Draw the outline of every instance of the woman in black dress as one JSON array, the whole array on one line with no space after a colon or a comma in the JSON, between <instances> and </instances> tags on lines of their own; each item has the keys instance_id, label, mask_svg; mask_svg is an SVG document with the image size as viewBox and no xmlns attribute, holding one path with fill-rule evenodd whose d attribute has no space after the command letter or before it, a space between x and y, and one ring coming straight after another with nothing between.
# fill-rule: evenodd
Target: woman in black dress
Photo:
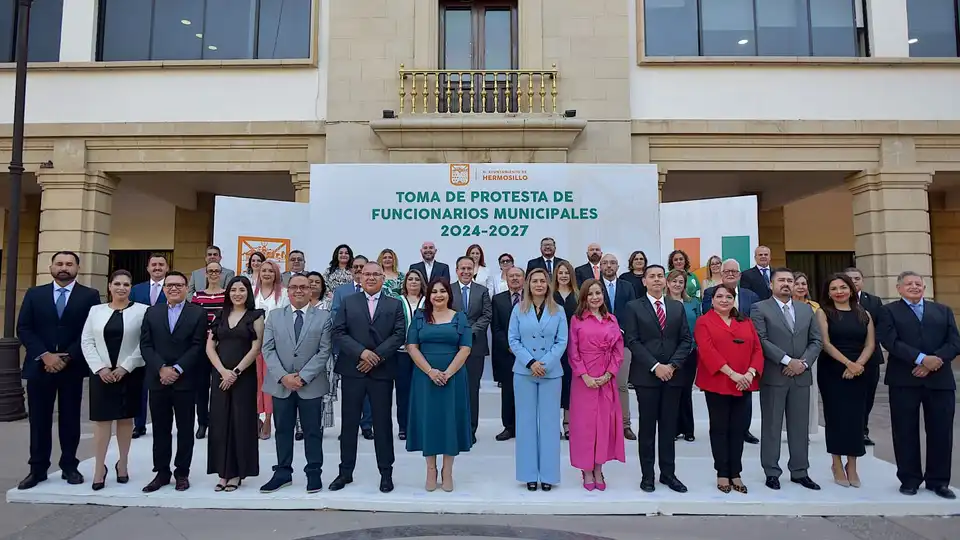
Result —
<instances>
[{"instance_id":1,"label":"woman in black dress","mask_svg":"<svg viewBox=\"0 0 960 540\"><path fill-rule=\"evenodd\" d=\"M836 483L842 486L860 487L861 483L857 470L857 458L865 454L863 436L866 404L870 380L863 376L867 362L871 359L875 346L874 324L868 312L859 304L854 284L846 274L839 273L831 276L824 284L821 308L815 315L820 325L823 347L818 364L817 378L822 398L827 450L833 457L832 472ZM842 461L842 456L847 456L846 467Z\"/></svg>"},{"instance_id":2,"label":"woman in black dress","mask_svg":"<svg viewBox=\"0 0 960 540\"><path fill-rule=\"evenodd\" d=\"M563 261L557 264L553 277L554 299L558 305L563 306L568 325L577 308L579 292L574 277L574 268L569 262ZM561 437L565 440L569 440L569 414L572 374L572 369L569 363L567 352L565 350L560 360L563 368L561 395L561 407L563 411L563 433Z\"/></svg>"},{"instance_id":3,"label":"woman in black dress","mask_svg":"<svg viewBox=\"0 0 960 540\"><path fill-rule=\"evenodd\" d=\"M233 492L239 487L243 478L259 475L257 394L258 390L255 362L261 348L264 325L263 311L255 309L255 299L250 281L245 276L236 276L226 286L228 297L220 316L212 328L207 341L206 351L213 368L211 379L210 417L207 474L218 474L220 479L214 491Z\"/></svg>"},{"instance_id":4,"label":"woman in black dress","mask_svg":"<svg viewBox=\"0 0 960 540\"><path fill-rule=\"evenodd\" d=\"M82 332L81 349L92 374L89 384L90 420L95 423L95 461L93 490L104 488L107 471L105 460L111 437L112 422L116 421L119 459L114 467L118 483L127 483L129 479L127 466L134 419L141 411L144 380L144 362L140 353L140 330L147 305L130 302L129 297L132 285L132 276L127 270L117 270L109 277L109 303L96 306L90 310Z\"/></svg>"}]
</instances>

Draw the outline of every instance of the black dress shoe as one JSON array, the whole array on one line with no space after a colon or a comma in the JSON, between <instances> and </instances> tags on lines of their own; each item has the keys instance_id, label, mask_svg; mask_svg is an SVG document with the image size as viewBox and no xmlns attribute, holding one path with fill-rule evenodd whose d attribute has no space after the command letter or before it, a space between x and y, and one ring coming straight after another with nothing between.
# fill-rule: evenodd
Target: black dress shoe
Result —
<instances>
[{"instance_id":1,"label":"black dress shoe","mask_svg":"<svg viewBox=\"0 0 960 540\"><path fill-rule=\"evenodd\" d=\"M273 493L292 484L292 480L288 478L284 478L274 475L270 480L259 489L260 493Z\"/></svg>"},{"instance_id":2,"label":"black dress shoe","mask_svg":"<svg viewBox=\"0 0 960 540\"><path fill-rule=\"evenodd\" d=\"M138 427L133 429L132 433L132 437L133 439L137 439L145 435L147 431L145 427Z\"/></svg>"},{"instance_id":3,"label":"black dress shoe","mask_svg":"<svg viewBox=\"0 0 960 540\"><path fill-rule=\"evenodd\" d=\"M175 490L179 492L186 491L191 486L187 477L180 477L175 479Z\"/></svg>"},{"instance_id":4,"label":"black dress shoe","mask_svg":"<svg viewBox=\"0 0 960 540\"><path fill-rule=\"evenodd\" d=\"M362 437L366 440L373 440L374 438L374 433L372 428L367 428L369 429L362 429Z\"/></svg>"},{"instance_id":5,"label":"black dress shoe","mask_svg":"<svg viewBox=\"0 0 960 540\"><path fill-rule=\"evenodd\" d=\"M311 494L316 493L322 491L323 488L320 474L307 474L307 482L306 493Z\"/></svg>"},{"instance_id":6,"label":"black dress shoe","mask_svg":"<svg viewBox=\"0 0 960 540\"><path fill-rule=\"evenodd\" d=\"M407 438L406 432L404 431L399 431L398 434L398 439L402 441L405 441Z\"/></svg>"},{"instance_id":7,"label":"black dress shoe","mask_svg":"<svg viewBox=\"0 0 960 540\"><path fill-rule=\"evenodd\" d=\"M695 436L691 434L688 434L684 436L684 440L687 442L694 442L695 440Z\"/></svg>"},{"instance_id":8,"label":"black dress shoe","mask_svg":"<svg viewBox=\"0 0 960 540\"><path fill-rule=\"evenodd\" d=\"M146 486L141 490L145 493L151 493L156 491L165 486L170 485L170 478L169 473L165 474L158 473L152 481Z\"/></svg>"},{"instance_id":9,"label":"black dress shoe","mask_svg":"<svg viewBox=\"0 0 960 540\"><path fill-rule=\"evenodd\" d=\"M341 474L335 478L335 480L329 485L328 489L331 491L337 491L343 489L347 485L353 482L352 476L348 476Z\"/></svg>"},{"instance_id":10,"label":"black dress shoe","mask_svg":"<svg viewBox=\"0 0 960 540\"><path fill-rule=\"evenodd\" d=\"M203 425L199 425L196 432L195 437L196 435L196 439L201 440L205 438L207 433L207 426Z\"/></svg>"},{"instance_id":11,"label":"black dress shoe","mask_svg":"<svg viewBox=\"0 0 960 540\"><path fill-rule=\"evenodd\" d=\"M552 484L546 483L541 483L541 488L544 492L548 492L551 491L552 487L553 487Z\"/></svg>"},{"instance_id":12,"label":"black dress shoe","mask_svg":"<svg viewBox=\"0 0 960 540\"><path fill-rule=\"evenodd\" d=\"M633 428L627 427L623 429L624 437L627 440L633 441L637 440L637 436L632 429Z\"/></svg>"},{"instance_id":13,"label":"black dress shoe","mask_svg":"<svg viewBox=\"0 0 960 540\"><path fill-rule=\"evenodd\" d=\"M686 493L688 490L686 486L677 478L674 476L661 476L659 480L661 484L665 485L672 490L679 493Z\"/></svg>"},{"instance_id":14,"label":"black dress shoe","mask_svg":"<svg viewBox=\"0 0 960 540\"><path fill-rule=\"evenodd\" d=\"M79 485L84 483L84 477L76 470L62 472L61 478L67 481L68 484L73 485Z\"/></svg>"},{"instance_id":15,"label":"black dress shoe","mask_svg":"<svg viewBox=\"0 0 960 540\"><path fill-rule=\"evenodd\" d=\"M864 435L863 442L865 446L875 446L875 442L867 435Z\"/></svg>"},{"instance_id":16,"label":"black dress shoe","mask_svg":"<svg viewBox=\"0 0 960 540\"><path fill-rule=\"evenodd\" d=\"M501 442L509 440L515 438L515 433L511 429L506 428L494 438Z\"/></svg>"},{"instance_id":17,"label":"black dress shoe","mask_svg":"<svg viewBox=\"0 0 960 540\"><path fill-rule=\"evenodd\" d=\"M476 434L473 434L472 437L472 445L476 445L477 443L477 439Z\"/></svg>"},{"instance_id":18,"label":"black dress shoe","mask_svg":"<svg viewBox=\"0 0 960 540\"><path fill-rule=\"evenodd\" d=\"M304 437L304 433L303 433L302 429L297 429L295 432L295 440L298 441L303 441Z\"/></svg>"},{"instance_id":19,"label":"black dress shoe","mask_svg":"<svg viewBox=\"0 0 960 540\"><path fill-rule=\"evenodd\" d=\"M901 485L899 492L904 495L912 496L917 495L918 491L917 487L912 487Z\"/></svg>"},{"instance_id":20,"label":"black dress shoe","mask_svg":"<svg viewBox=\"0 0 960 540\"><path fill-rule=\"evenodd\" d=\"M385 493L391 493L394 489L394 485L392 479L392 477L388 476L382 476L381 479L379 488L380 492Z\"/></svg>"},{"instance_id":21,"label":"black dress shoe","mask_svg":"<svg viewBox=\"0 0 960 540\"><path fill-rule=\"evenodd\" d=\"M652 477L643 477L641 481L640 486L641 490L647 493L651 493L655 491L656 487L654 481Z\"/></svg>"},{"instance_id":22,"label":"black dress shoe","mask_svg":"<svg viewBox=\"0 0 960 540\"><path fill-rule=\"evenodd\" d=\"M45 474L29 473L18 485L18 490L28 490L47 480L47 476Z\"/></svg>"},{"instance_id":23,"label":"black dress shoe","mask_svg":"<svg viewBox=\"0 0 960 540\"><path fill-rule=\"evenodd\" d=\"M767 476L765 481L765 485L769 488L773 490L780 490L781 486L778 478L773 476Z\"/></svg>"},{"instance_id":24,"label":"black dress shoe","mask_svg":"<svg viewBox=\"0 0 960 540\"><path fill-rule=\"evenodd\" d=\"M538 487L538 483L536 482L528 482L526 485L528 491L537 491Z\"/></svg>"},{"instance_id":25,"label":"black dress shoe","mask_svg":"<svg viewBox=\"0 0 960 540\"><path fill-rule=\"evenodd\" d=\"M744 437L744 442L750 444L757 444L760 442L758 438L748 431L746 431Z\"/></svg>"},{"instance_id":26,"label":"black dress shoe","mask_svg":"<svg viewBox=\"0 0 960 540\"><path fill-rule=\"evenodd\" d=\"M938 496L945 499L952 500L956 499L956 495L949 487L945 486L938 486L932 488L928 486L927 489L933 492Z\"/></svg>"},{"instance_id":27,"label":"black dress shoe","mask_svg":"<svg viewBox=\"0 0 960 540\"><path fill-rule=\"evenodd\" d=\"M804 477L800 478L791 478L791 482L796 483L808 489L817 491L821 489L821 487L811 479L808 477Z\"/></svg>"}]
</instances>

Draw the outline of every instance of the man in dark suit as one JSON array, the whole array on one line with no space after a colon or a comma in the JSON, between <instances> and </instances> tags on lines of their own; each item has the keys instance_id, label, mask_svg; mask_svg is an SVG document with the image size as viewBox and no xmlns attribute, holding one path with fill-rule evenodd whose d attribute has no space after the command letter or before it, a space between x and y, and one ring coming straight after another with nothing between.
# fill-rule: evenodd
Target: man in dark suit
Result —
<instances>
[{"instance_id":1,"label":"man in dark suit","mask_svg":"<svg viewBox=\"0 0 960 540\"><path fill-rule=\"evenodd\" d=\"M382 268L375 262L369 262L362 269L363 293L347 296L337 311L333 328L333 337L339 348L335 370L341 377L342 407L342 424L340 442L341 463L338 476L329 486L330 491L338 491L353 481L357 449L357 435L364 398L368 396L371 406L374 430L374 442L378 468L381 475L380 491L387 494L394 489L392 478L394 460L392 406L393 385L396 371L396 352L405 341L405 319L401 302L382 293L384 276Z\"/></svg>"},{"instance_id":2,"label":"man in dark suit","mask_svg":"<svg viewBox=\"0 0 960 540\"><path fill-rule=\"evenodd\" d=\"M921 484L942 498L955 500L956 496L949 487L953 446L953 425L955 412L956 384L951 364L960 353L960 336L954 314L949 307L924 298L925 286L922 276L908 270L897 277L897 289L902 299L884 306L877 330L883 345L889 353L885 381L888 386L894 449L901 494L915 495ZM921 407L926 435L926 472L921 461L920 424Z\"/></svg>"},{"instance_id":3,"label":"man in dark suit","mask_svg":"<svg viewBox=\"0 0 960 540\"><path fill-rule=\"evenodd\" d=\"M756 248L754 256L756 266L744 271L740 279L740 285L752 291L758 295L762 301L772 297L771 286L771 270L770 266L771 256L771 251L768 247L760 245Z\"/></svg>"},{"instance_id":4,"label":"man in dark suit","mask_svg":"<svg viewBox=\"0 0 960 540\"><path fill-rule=\"evenodd\" d=\"M77 469L79 462L76 456L80 438L83 382L89 371L80 347L81 333L90 309L101 302L99 292L75 282L80 262L78 255L67 250L53 254L49 269L54 283L30 288L24 296L17 325L17 335L26 350L21 377L26 380L30 433L30 473L17 485L20 490L30 489L46 480L51 458L54 403L58 408L58 430L61 453L59 464L63 478L70 484L82 484L84 479Z\"/></svg>"},{"instance_id":5,"label":"man in dark suit","mask_svg":"<svg viewBox=\"0 0 960 540\"><path fill-rule=\"evenodd\" d=\"M724 284L734 287L738 304L738 311L746 316L750 314L753 305L760 301L759 295L742 285L742 277L738 260L728 259L721 265L721 280ZM750 432L749 427L752 417L752 398L747 403L745 411L748 428L744 435L744 442L751 444L759 444L759 439ZM712 300L717 287L710 287L704 291L702 303L702 312L707 313L712 307ZM752 394L748 392L744 394Z\"/></svg>"},{"instance_id":6,"label":"man in dark suit","mask_svg":"<svg viewBox=\"0 0 960 540\"><path fill-rule=\"evenodd\" d=\"M176 491L185 491L190 485L188 480L193 454L197 377L206 372L199 365L208 361L205 354L207 327L207 316L203 307L186 301L188 282L185 275L176 271L169 271L164 280L164 290L167 301L148 308L141 327L140 348L144 361L150 394L149 398L150 412L154 427L153 442L153 459L156 476L142 491L151 493L169 484L171 479L172 429L175 420L177 429L177 447L173 473Z\"/></svg>"},{"instance_id":7,"label":"man in dark suit","mask_svg":"<svg viewBox=\"0 0 960 540\"><path fill-rule=\"evenodd\" d=\"M166 297L163 291L163 282L169 267L165 256L161 254L152 254L148 260L147 269L150 280L134 285L131 290L130 301L150 306L166 302ZM149 385L145 380L140 414L135 417L132 437L136 439L146 434L146 417L147 419Z\"/></svg>"},{"instance_id":8,"label":"man in dark suit","mask_svg":"<svg viewBox=\"0 0 960 540\"><path fill-rule=\"evenodd\" d=\"M451 279L450 267L446 264L435 260L437 249L434 242L430 241L425 241L422 245L420 250L422 258L422 262L413 263L409 268L419 270L426 280L424 287L435 278L442 278Z\"/></svg>"},{"instance_id":9,"label":"man in dark suit","mask_svg":"<svg viewBox=\"0 0 960 540\"><path fill-rule=\"evenodd\" d=\"M473 343L466 365L468 375L471 405L471 419L473 435L473 442L475 445L479 419L479 393L484 367L484 358L488 354L487 331L492 319L492 306L488 289L473 281L475 270L475 263L470 257L462 256L456 262L457 281L452 284L453 308L465 314L472 329Z\"/></svg>"},{"instance_id":10,"label":"man in dark suit","mask_svg":"<svg viewBox=\"0 0 960 540\"><path fill-rule=\"evenodd\" d=\"M495 437L497 441L505 441L515 437L515 409L513 385L513 374L512 370L515 358L509 347L508 338L509 322L513 309L522 299L524 272L521 268L514 266L507 271L507 282L508 290L494 295L491 301L492 307L492 322L491 326L492 342L491 356L493 369L501 382L501 412L503 431Z\"/></svg>"},{"instance_id":11,"label":"man in dark suit","mask_svg":"<svg viewBox=\"0 0 960 540\"><path fill-rule=\"evenodd\" d=\"M864 446L874 446L875 444L869 436L868 422L875 400L877 387L879 383L881 367L884 363L883 353L881 348L880 335L876 334L877 341L874 353L870 360L866 363L864 376L868 378L869 382L864 424ZM853 282L858 295L859 302L870 314L876 329L879 319L883 313L883 303L881 299L862 290L863 282L863 274L859 269L852 267L844 271Z\"/></svg>"},{"instance_id":12,"label":"man in dark suit","mask_svg":"<svg viewBox=\"0 0 960 540\"><path fill-rule=\"evenodd\" d=\"M352 295L361 293L363 289L361 284L363 268L368 263L368 259L363 255L356 255L351 263L351 267L355 282L342 285L335 290L331 304L331 319L335 321L337 313L345 298ZM370 401L369 398L364 398L362 412L359 425L362 437L366 440L374 440L374 435L373 424ZM334 343L334 356L338 354L339 349L336 343ZM301 433L298 427L298 440Z\"/></svg>"},{"instance_id":13,"label":"man in dark suit","mask_svg":"<svg viewBox=\"0 0 960 540\"><path fill-rule=\"evenodd\" d=\"M654 477L655 447L659 447L660 469L660 482L676 492L684 493L688 490L675 474L675 440L678 412L683 380L679 373L692 348L692 339L683 304L664 296L666 281L664 267L650 264L645 270L644 281L647 287L647 296L629 302L618 318L624 333L624 340L632 355L629 380L635 386L639 410L639 452L642 472L641 489L647 493L655 491Z\"/></svg>"},{"instance_id":14,"label":"man in dark suit","mask_svg":"<svg viewBox=\"0 0 960 540\"><path fill-rule=\"evenodd\" d=\"M556 250L556 243L554 238L546 237L541 240L540 248L541 256L528 261L526 269L526 274L537 268L542 268L547 271L548 275L552 278L553 274L553 270L559 262L564 262L564 259L555 256Z\"/></svg>"},{"instance_id":15,"label":"man in dark suit","mask_svg":"<svg viewBox=\"0 0 960 540\"><path fill-rule=\"evenodd\" d=\"M575 269L575 277L579 287L582 283L589 279L600 279L600 263L603 253L601 246L597 243L590 243L587 248L587 256L588 262L580 266Z\"/></svg>"}]
</instances>

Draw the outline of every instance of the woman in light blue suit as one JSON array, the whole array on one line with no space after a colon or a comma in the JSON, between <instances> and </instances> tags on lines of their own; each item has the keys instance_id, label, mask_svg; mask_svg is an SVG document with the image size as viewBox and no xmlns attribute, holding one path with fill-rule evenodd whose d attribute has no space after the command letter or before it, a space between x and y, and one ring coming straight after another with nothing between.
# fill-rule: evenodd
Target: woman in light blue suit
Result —
<instances>
[{"instance_id":1,"label":"woman in light blue suit","mask_svg":"<svg viewBox=\"0 0 960 540\"><path fill-rule=\"evenodd\" d=\"M548 274L544 269L535 269L528 274L522 301L514 307L510 320L508 334L509 345L516 358L513 369L516 412L516 475L518 481L526 483L528 491L536 491L539 487L548 492L560 481L560 446L561 422L559 413L563 368L560 361L567 344L568 329L565 311L554 301Z\"/></svg>"}]
</instances>

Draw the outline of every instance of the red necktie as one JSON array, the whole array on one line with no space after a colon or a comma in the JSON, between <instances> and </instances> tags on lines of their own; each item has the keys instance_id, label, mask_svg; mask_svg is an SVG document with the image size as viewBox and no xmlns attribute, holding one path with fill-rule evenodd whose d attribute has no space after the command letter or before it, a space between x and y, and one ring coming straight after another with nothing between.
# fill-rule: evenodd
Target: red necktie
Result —
<instances>
[{"instance_id":1,"label":"red necktie","mask_svg":"<svg viewBox=\"0 0 960 540\"><path fill-rule=\"evenodd\" d=\"M658 300L656 303L656 313L661 331L662 333L665 329L665 312L663 308L662 302Z\"/></svg>"},{"instance_id":2,"label":"red necktie","mask_svg":"<svg viewBox=\"0 0 960 540\"><path fill-rule=\"evenodd\" d=\"M597 266L593 266L593 271L594 279L599 280L599 267Z\"/></svg>"}]
</instances>

